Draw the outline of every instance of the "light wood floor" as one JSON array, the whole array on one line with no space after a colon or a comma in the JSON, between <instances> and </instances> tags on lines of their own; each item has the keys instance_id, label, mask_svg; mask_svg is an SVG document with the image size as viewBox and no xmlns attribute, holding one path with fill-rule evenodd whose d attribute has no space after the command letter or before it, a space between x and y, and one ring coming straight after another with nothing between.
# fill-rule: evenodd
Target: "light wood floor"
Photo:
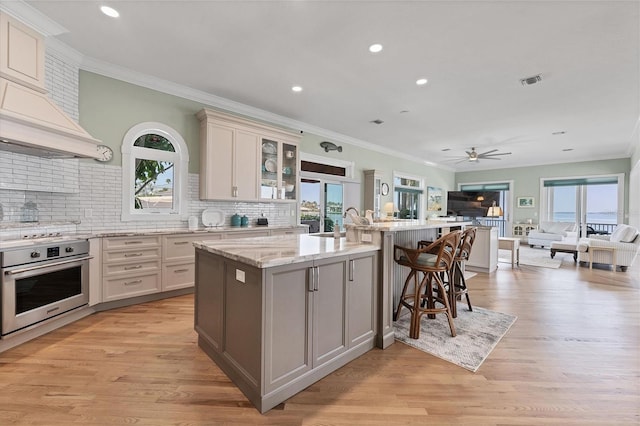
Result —
<instances>
[{"instance_id":1,"label":"light wood floor","mask_svg":"<svg viewBox=\"0 0 640 426\"><path fill-rule=\"evenodd\" d=\"M373 350L261 416L228 379L197 347L193 323L192 295L99 313L0 354L0 424L41 425L75 424L92 425L130 424L143 425L238 425L243 424L288 425L426 425L458 424L491 425L607 425L640 424L640 261L625 273L574 266L570 255L557 254L566 259L559 270L523 266L513 271L509 264L501 264L497 274L479 274L468 282L474 305L517 315L518 320L475 374L397 342L386 350Z\"/></svg>"}]
</instances>

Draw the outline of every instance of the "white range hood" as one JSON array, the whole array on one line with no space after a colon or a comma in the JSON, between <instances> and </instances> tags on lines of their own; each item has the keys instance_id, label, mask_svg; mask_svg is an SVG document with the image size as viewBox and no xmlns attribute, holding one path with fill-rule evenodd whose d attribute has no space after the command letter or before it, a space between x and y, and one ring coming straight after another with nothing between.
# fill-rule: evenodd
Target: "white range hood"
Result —
<instances>
[{"instance_id":1,"label":"white range hood","mask_svg":"<svg viewBox=\"0 0 640 426\"><path fill-rule=\"evenodd\" d=\"M20 153L55 158L96 158L99 140L95 139L72 119L50 99L44 86L44 39L41 34L6 14L0 12L0 54L0 149Z\"/></svg>"},{"instance_id":2,"label":"white range hood","mask_svg":"<svg viewBox=\"0 0 640 426\"><path fill-rule=\"evenodd\" d=\"M56 158L71 158L75 157L94 158L98 155L96 148L100 141L94 138L61 110L47 95L4 79L0 79L0 149L31 155Z\"/></svg>"}]
</instances>

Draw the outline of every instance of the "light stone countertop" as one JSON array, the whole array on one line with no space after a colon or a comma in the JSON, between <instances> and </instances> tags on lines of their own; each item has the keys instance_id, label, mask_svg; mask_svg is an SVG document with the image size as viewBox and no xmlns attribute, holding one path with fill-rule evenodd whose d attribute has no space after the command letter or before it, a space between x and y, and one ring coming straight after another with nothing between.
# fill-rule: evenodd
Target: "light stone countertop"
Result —
<instances>
[{"instance_id":1,"label":"light stone countertop","mask_svg":"<svg viewBox=\"0 0 640 426\"><path fill-rule=\"evenodd\" d=\"M365 225L345 224L345 229L353 229L367 231L391 232L412 230L425 229L435 229L462 226L472 226L472 221L449 221L427 220L398 220L396 221L386 221L376 222L370 225Z\"/></svg>"},{"instance_id":2,"label":"light stone countertop","mask_svg":"<svg viewBox=\"0 0 640 426\"><path fill-rule=\"evenodd\" d=\"M270 225L266 226L256 226L234 227L230 226L216 227L200 227L194 230L190 230L187 228L181 228L157 230L122 230L120 231L114 230L94 231L90 233L78 233L78 235L82 234L85 236L96 237L111 237L134 236L157 235L186 234L196 234L200 233L204 234L211 233L213 234L218 233L241 232L246 231L260 231L281 230L302 228L307 229L308 225Z\"/></svg>"},{"instance_id":3,"label":"light stone countertop","mask_svg":"<svg viewBox=\"0 0 640 426\"><path fill-rule=\"evenodd\" d=\"M346 241L345 236L338 239L331 237L323 237L304 234L296 235L205 241L198 241L193 243L196 248L259 268L264 268L338 256L370 252L376 251L380 249L378 245Z\"/></svg>"}]
</instances>

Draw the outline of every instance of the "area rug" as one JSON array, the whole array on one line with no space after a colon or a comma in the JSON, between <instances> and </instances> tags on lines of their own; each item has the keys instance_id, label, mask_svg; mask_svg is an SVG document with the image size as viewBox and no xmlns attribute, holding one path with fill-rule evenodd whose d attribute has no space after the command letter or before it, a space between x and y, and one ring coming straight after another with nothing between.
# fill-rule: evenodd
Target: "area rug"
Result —
<instances>
[{"instance_id":1,"label":"area rug","mask_svg":"<svg viewBox=\"0 0 640 426\"><path fill-rule=\"evenodd\" d=\"M403 309L403 315L394 323L395 339L408 345L471 371L476 372L483 362L516 320L516 316L476 307L471 311L461 303L458 309L458 316L454 320L456 331L456 337L451 336L446 315L438 314L435 319L428 319L425 314L421 320L420 339L413 339L409 337L409 331L410 315L407 309Z\"/></svg>"},{"instance_id":2,"label":"area rug","mask_svg":"<svg viewBox=\"0 0 640 426\"><path fill-rule=\"evenodd\" d=\"M520 264L524 265L549 268L553 268L555 269L560 267L562 263L562 253L557 253L553 260L550 256L550 250L546 249L525 247L521 246L520 249ZM511 264L511 252L508 250L499 250L499 256L498 261L501 263L506 263Z\"/></svg>"}]
</instances>

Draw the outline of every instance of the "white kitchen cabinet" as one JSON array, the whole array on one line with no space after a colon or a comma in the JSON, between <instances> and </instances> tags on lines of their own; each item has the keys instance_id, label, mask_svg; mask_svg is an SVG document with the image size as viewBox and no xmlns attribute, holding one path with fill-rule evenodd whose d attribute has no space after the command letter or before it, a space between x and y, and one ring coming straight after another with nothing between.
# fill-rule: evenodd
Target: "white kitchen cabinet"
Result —
<instances>
[{"instance_id":1,"label":"white kitchen cabinet","mask_svg":"<svg viewBox=\"0 0 640 426\"><path fill-rule=\"evenodd\" d=\"M187 234L178 234L164 235L162 238L162 282L161 287L162 291L167 291L190 287L193 287L195 274L195 249L193 245L193 241L212 240L221 239L222 235L218 234L202 233L189 233Z\"/></svg>"},{"instance_id":2,"label":"white kitchen cabinet","mask_svg":"<svg viewBox=\"0 0 640 426\"><path fill-rule=\"evenodd\" d=\"M207 110L203 110L198 113L198 117L201 121L200 132L200 199L230 200L256 200L258 195L258 174L257 170L258 156L258 135L227 119L222 114Z\"/></svg>"},{"instance_id":3,"label":"white kitchen cabinet","mask_svg":"<svg viewBox=\"0 0 640 426\"><path fill-rule=\"evenodd\" d=\"M46 92L45 85L45 52L44 37L40 34L19 21L4 13L0 13L0 57L0 77L5 78L29 87L42 93Z\"/></svg>"},{"instance_id":4,"label":"white kitchen cabinet","mask_svg":"<svg viewBox=\"0 0 640 426\"><path fill-rule=\"evenodd\" d=\"M156 293L161 291L161 245L159 236L128 236L124 237L107 237L102 240L102 301L105 302Z\"/></svg>"},{"instance_id":5,"label":"white kitchen cabinet","mask_svg":"<svg viewBox=\"0 0 640 426\"><path fill-rule=\"evenodd\" d=\"M206 199L242 201L276 200L293 201L297 200L299 163L298 156L299 135L295 133L256 122L233 115L211 110L203 109L196 115L200 121L200 199Z\"/></svg>"}]
</instances>

